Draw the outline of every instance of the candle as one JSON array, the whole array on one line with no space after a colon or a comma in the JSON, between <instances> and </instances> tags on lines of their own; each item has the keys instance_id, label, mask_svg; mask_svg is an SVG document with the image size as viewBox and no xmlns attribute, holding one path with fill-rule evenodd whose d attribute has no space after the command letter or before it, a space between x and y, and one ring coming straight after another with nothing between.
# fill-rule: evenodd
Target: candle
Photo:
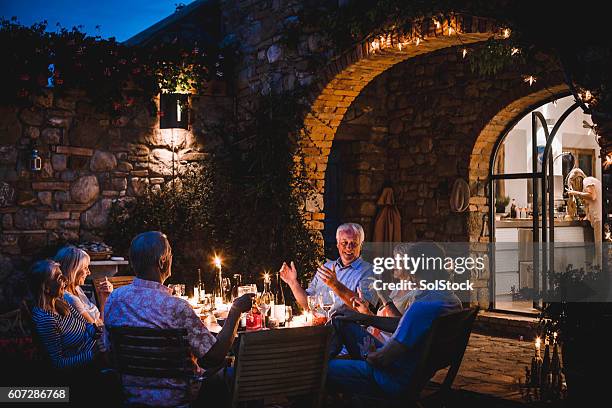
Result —
<instances>
[{"instance_id":1,"label":"candle","mask_svg":"<svg viewBox=\"0 0 612 408\"><path fill-rule=\"evenodd\" d=\"M540 353L541 341L540 337L536 337L535 342L535 346L536 356L539 360L540 356Z\"/></svg>"}]
</instances>

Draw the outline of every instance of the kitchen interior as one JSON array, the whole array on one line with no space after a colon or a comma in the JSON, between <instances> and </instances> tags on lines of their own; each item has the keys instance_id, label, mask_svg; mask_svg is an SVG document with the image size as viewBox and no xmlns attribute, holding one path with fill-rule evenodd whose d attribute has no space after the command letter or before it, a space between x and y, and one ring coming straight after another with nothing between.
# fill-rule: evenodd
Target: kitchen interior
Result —
<instances>
[{"instance_id":1,"label":"kitchen interior","mask_svg":"<svg viewBox=\"0 0 612 408\"><path fill-rule=\"evenodd\" d=\"M565 270L567 264L586 265L593 261L592 246L586 248L584 243L594 242L594 228L586 218L587 210L585 200L568 194L568 187L581 192L583 176L602 179L600 153L595 134L590 127L592 119L577 108L562 123L552 143L552 149L554 193L554 221L554 236L555 248L554 271ZM533 229L534 187L532 178L496 179L494 185L496 201L494 239L496 244L495 255L495 309L516 312L537 313L533 300L534 280L533 265ZM532 173L532 116L530 112L522 118L508 134L498 150L494 167L494 174ZM537 109L546 119L548 130L551 131L557 120L574 102L573 97L565 97L541 106ZM541 171L542 155L546 143L544 130L539 126L537 130L538 171ZM541 220L541 180L536 185L540 215L538 231L540 242L542 237ZM536 274L536 279L541 278L541 274Z\"/></svg>"}]
</instances>

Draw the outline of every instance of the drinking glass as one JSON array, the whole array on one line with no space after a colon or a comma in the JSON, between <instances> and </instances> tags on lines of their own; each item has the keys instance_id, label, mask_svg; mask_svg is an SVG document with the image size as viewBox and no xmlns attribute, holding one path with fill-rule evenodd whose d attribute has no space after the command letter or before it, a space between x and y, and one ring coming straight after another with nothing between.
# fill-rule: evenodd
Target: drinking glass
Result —
<instances>
[{"instance_id":1,"label":"drinking glass","mask_svg":"<svg viewBox=\"0 0 612 408\"><path fill-rule=\"evenodd\" d=\"M202 301L203 304L202 309L206 314L210 314L212 311L214 307L214 299L212 294L204 294Z\"/></svg>"},{"instance_id":2,"label":"drinking glass","mask_svg":"<svg viewBox=\"0 0 612 408\"><path fill-rule=\"evenodd\" d=\"M231 299L231 282L229 278L223 278L222 281L222 285L223 295L224 301L229 302Z\"/></svg>"},{"instance_id":3,"label":"drinking glass","mask_svg":"<svg viewBox=\"0 0 612 408\"><path fill-rule=\"evenodd\" d=\"M318 295L309 295L308 294L307 299L308 306L311 312L314 312L321 302L321 297Z\"/></svg>"},{"instance_id":4,"label":"drinking glass","mask_svg":"<svg viewBox=\"0 0 612 408\"><path fill-rule=\"evenodd\" d=\"M270 304L268 303L268 299L264 299L264 297L263 296L259 296L258 298L257 296L257 304L262 314L262 324L265 328L265 323L267 314L270 309Z\"/></svg>"},{"instance_id":5,"label":"drinking glass","mask_svg":"<svg viewBox=\"0 0 612 408\"><path fill-rule=\"evenodd\" d=\"M285 320L287 325L288 325L292 318L292 307L290 306L285 306Z\"/></svg>"},{"instance_id":6,"label":"drinking glass","mask_svg":"<svg viewBox=\"0 0 612 408\"><path fill-rule=\"evenodd\" d=\"M334 292L330 290L326 295L321 295L322 300L321 303L323 308L326 313L327 320L329 321L330 317L329 313L334 306L335 302Z\"/></svg>"}]
</instances>

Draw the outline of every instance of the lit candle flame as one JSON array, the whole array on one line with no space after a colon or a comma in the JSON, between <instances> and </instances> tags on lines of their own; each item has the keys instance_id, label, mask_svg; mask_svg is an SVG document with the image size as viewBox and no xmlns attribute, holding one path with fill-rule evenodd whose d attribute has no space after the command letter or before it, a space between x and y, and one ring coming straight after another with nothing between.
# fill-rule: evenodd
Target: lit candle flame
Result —
<instances>
[{"instance_id":1,"label":"lit candle flame","mask_svg":"<svg viewBox=\"0 0 612 408\"><path fill-rule=\"evenodd\" d=\"M539 352L541 345L541 341L540 337L536 337L535 342L535 346L536 350L538 350Z\"/></svg>"},{"instance_id":2,"label":"lit candle flame","mask_svg":"<svg viewBox=\"0 0 612 408\"><path fill-rule=\"evenodd\" d=\"M221 258L217 255L215 255L213 260L215 267L219 268L220 270L222 263Z\"/></svg>"},{"instance_id":3,"label":"lit candle flame","mask_svg":"<svg viewBox=\"0 0 612 408\"><path fill-rule=\"evenodd\" d=\"M418 46L420 44L421 40L418 36L416 39L416 46Z\"/></svg>"},{"instance_id":4,"label":"lit candle flame","mask_svg":"<svg viewBox=\"0 0 612 408\"><path fill-rule=\"evenodd\" d=\"M263 274L264 282L270 282L270 274L267 272L266 272Z\"/></svg>"},{"instance_id":5,"label":"lit candle flame","mask_svg":"<svg viewBox=\"0 0 612 408\"><path fill-rule=\"evenodd\" d=\"M438 30L441 26L441 23L436 19L434 17L433 21L437 29L438 27Z\"/></svg>"},{"instance_id":6,"label":"lit candle flame","mask_svg":"<svg viewBox=\"0 0 612 408\"><path fill-rule=\"evenodd\" d=\"M467 54L467 50L465 47L462 51L462 57L465 58Z\"/></svg>"},{"instance_id":7,"label":"lit candle flame","mask_svg":"<svg viewBox=\"0 0 612 408\"><path fill-rule=\"evenodd\" d=\"M505 28L504 30L503 28L502 34L503 38L509 38L510 34L511 34L511 30L509 28Z\"/></svg>"},{"instance_id":8,"label":"lit candle flame","mask_svg":"<svg viewBox=\"0 0 612 408\"><path fill-rule=\"evenodd\" d=\"M524 82L528 82L531 87L536 81L536 78L532 75L531 75L524 77Z\"/></svg>"},{"instance_id":9,"label":"lit candle flame","mask_svg":"<svg viewBox=\"0 0 612 408\"><path fill-rule=\"evenodd\" d=\"M516 54L520 51L519 48L515 47L514 46L511 50L511 56L515 55Z\"/></svg>"}]
</instances>

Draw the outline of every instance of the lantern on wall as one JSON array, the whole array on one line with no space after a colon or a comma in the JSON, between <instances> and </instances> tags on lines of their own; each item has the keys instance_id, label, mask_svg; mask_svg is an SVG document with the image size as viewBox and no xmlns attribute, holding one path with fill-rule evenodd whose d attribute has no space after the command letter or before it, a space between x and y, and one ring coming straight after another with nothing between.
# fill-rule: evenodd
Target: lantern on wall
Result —
<instances>
[{"instance_id":1,"label":"lantern on wall","mask_svg":"<svg viewBox=\"0 0 612 408\"><path fill-rule=\"evenodd\" d=\"M188 103L188 94L174 93L162 93L160 96L160 129L171 129L175 128L188 129L188 118L189 114Z\"/></svg>"},{"instance_id":2,"label":"lantern on wall","mask_svg":"<svg viewBox=\"0 0 612 408\"><path fill-rule=\"evenodd\" d=\"M30 170L34 172L39 172L42 168L42 159L37 149L33 148L31 152L30 161Z\"/></svg>"}]
</instances>

